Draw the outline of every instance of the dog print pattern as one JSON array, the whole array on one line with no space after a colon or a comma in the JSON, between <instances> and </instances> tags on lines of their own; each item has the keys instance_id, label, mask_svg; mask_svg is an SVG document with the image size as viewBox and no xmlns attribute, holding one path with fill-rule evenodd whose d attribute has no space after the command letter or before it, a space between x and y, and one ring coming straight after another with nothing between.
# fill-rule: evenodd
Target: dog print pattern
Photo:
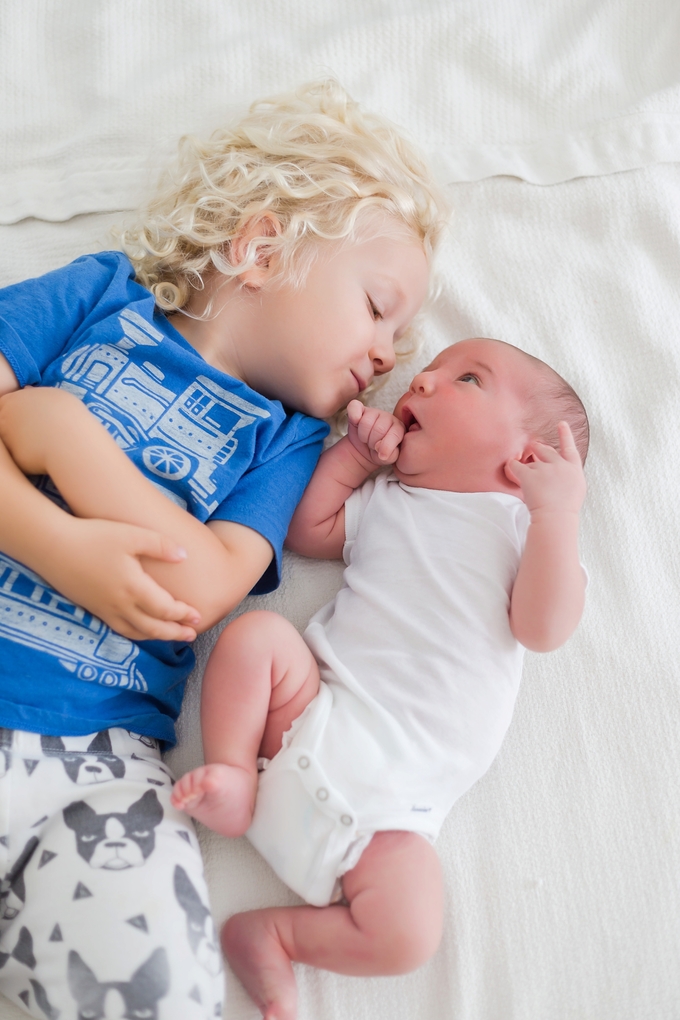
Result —
<instances>
[{"instance_id":1,"label":"dog print pattern","mask_svg":"<svg viewBox=\"0 0 680 1020\"><path fill-rule=\"evenodd\" d=\"M4 772L0 769L0 991L30 1015L41 1020L210 1020L222 1016L223 979L220 954L208 902L197 839L188 818L174 809L169 801L173 778L161 760L156 742L119 729L82 737L48 738L17 731L0 730L0 765L6 760ZM102 772L87 771L90 764Z\"/></svg>"}]
</instances>

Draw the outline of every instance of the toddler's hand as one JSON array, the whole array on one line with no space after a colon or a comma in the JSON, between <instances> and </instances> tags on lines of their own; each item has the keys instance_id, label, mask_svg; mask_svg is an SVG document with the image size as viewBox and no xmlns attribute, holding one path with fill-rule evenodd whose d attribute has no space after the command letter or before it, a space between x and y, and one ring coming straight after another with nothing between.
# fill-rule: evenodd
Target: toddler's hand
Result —
<instances>
[{"instance_id":1,"label":"toddler's hand","mask_svg":"<svg viewBox=\"0 0 680 1020\"><path fill-rule=\"evenodd\" d=\"M560 511L578 513L585 497L586 484L580 457L569 426L566 422L560 422L558 427L560 446L559 452L549 445L537 442L530 447L535 459L527 464L513 459L505 465L505 473L510 480L520 486L524 501L531 514Z\"/></svg>"},{"instance_id":2,"label":"toddler's hand","mask_svg":"<svg viewBox=\"0 0 680 1020\"><path fill-rule=\"evenodd\" d=\"M403 423L387 411L365 406L358 400L351 400L347 408L349 424L348 435L353 446L365 457L377 466L383 466L394 463L399 455L399 447L405 431Z\"/></svg>"},{"instance_id":3,"label":"toddler's hand","mask_svg":"<svg viewBox=\"0 0 680 1020\"><path fill-rule=\"evenodd\" d=\"M146 573L140 561L141 556L174 564L186 559L186 552L170 539L151 530L122 523L93 519L70 518L58 552L49 571L51 583L66 596L101 619L118 633L133 640L153 639L191 641L196 638L196 627L200 621L200 614L189 605L177 600Z\"/></svg>"}]
</instances>

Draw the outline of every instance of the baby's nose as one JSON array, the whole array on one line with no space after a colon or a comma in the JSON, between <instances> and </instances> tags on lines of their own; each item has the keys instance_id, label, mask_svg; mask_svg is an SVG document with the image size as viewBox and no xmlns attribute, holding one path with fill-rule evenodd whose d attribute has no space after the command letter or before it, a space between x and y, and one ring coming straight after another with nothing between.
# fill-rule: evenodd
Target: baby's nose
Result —
<instances>
[{"instance_id":1,"label":"baby's nose","mask_svg":"<svg viewBox=\"0 0 680 1020\"><path fill-rule=\"evenodd\" d=\"M431 373L423 372L415 376L411 384L411 388L414 393L423 395L429 393L432 388L432 384Z\"/></svg>"}]
</instances>

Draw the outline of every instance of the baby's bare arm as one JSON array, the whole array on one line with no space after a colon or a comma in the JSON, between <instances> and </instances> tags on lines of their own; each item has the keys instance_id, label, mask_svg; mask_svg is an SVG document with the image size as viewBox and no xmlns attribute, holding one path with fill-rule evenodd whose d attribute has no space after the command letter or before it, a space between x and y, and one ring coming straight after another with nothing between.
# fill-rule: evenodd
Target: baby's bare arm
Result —
<instances>
[{"instance_id":1,"label":"baby's bare arm","mask_svg":"<svg viewBox=\"0 0 680 1020\"><path fill-rule=\"evenodd\" d=\"M341 558L345 537L344 504L354 490L359 487L377 467L393 463L398 455L398 446L403 436L403 424L388 412L373 408L367 408L355 399L348 404L349 433L323 454L308 486L293 516L286 541L287 547L303 555L319 558Z\"/></svg>"},{"instance_id":2,"label":"baby's bare arm","mask_svg":"<svg viewBox=\"0 0 680 1020\"><path fill-rule=\"evenodd\" d=\"M515 460L507 467L508 474L520 485L531 516L526 544L511 597L510 623L513 634L521 644L532 651L551 651L563 644L573 632L578 624L584 607L586 582L579 558L578 544L579 512L585 493L585 485L580 458L567 423L560 423L560 452L542 444L535 444L535 462L530 464L520 464Z\"/></svg>"},{"instance_id":3,"label":"baby's bare arm","mask_svg":"<svg viewBox=\"0 0 680 1020\"><path fill-rule=\"evenodd\" d=\"M273 554L269 542L251 529L225 521L206 527L169 500L149 483L80 401L61 389L31 388L0 398L0 436L18 467L27 474L49 474L77 517L63 513L25 481L13 476L13 496L11 513L0 512L0 547L36 570L67 596L91 609L83 597L83 579L87 576L91 586L85 593L88 598L97 586L105 590L111 583L99 563L84 562L82 570L74 569L73 557L83 558L81 543L89 527L115 522L154 533L176 550L179 545L187 554L174 556L174 563L150 558L157 553L139 549L141 565L154 581L188 609L194 606L201 618L195 629L206 630L237 605L265 570ZM23 515L29 504L36 521L30 530L22 525ZM34 527L42 520L43 539L36 539ZM77 591L71 591L75 574Z\"/></svg>"}]
</instances>

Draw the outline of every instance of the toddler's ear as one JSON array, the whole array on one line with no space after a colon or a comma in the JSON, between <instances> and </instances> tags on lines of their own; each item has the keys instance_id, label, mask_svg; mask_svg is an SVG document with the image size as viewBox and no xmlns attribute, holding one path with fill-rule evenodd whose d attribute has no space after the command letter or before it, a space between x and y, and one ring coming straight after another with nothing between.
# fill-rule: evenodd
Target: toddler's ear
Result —
<instances>
[{"instance_id":1,"label":"toddler's ear","mask_svg":"<svg viewBox=\"0 0 680 1020\"><path fill-rule=\"evenodd\" d=\"M231 244L230 253L230 260L232 264L237 266L248 258L251 244L255 242L257 250L257 258L255 264L238 275L241 282L246 287L256 290L261 288L269 274L272 252L271 246L267 244L266 238L273 238L281 235L282 229L280 221L274 214L267 212L250 219Z\"/></svg>"}]
</instances>

